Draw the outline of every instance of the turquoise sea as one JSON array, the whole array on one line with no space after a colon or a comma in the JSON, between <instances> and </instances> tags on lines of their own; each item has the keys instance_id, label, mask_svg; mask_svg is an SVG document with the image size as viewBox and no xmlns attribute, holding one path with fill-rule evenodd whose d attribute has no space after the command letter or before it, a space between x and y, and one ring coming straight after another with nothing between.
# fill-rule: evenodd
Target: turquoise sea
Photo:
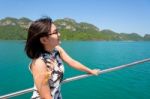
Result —
<instances>
[{"instance_id":1,"label":"turquoise sea","mask_svg":"<svg viewBox=\"0 0 150 99\"><path fill-rule=\"evenodd\" d=\"M62 85L62 93L63 99L150 99L150 62L140 64L135 66L116 71L100 75L100 76L91 77L72 82ZM105 69L117 66L146 58L150 58L150 42L138 42L104 41L63 41L61 45L71 57L79 61L85 65L91 68L96 68ZM28 68L28 64L30 61L25 54L24 49L25 41L6 41L1 40L0 43L0 95L2 95L24 89L29 88L33 86L32 76ZM82 74L85 74L70 67L65 64L65 78L66 78ZM30 99L31 93L12 98L10 99Z\"/></svg>"}]
</instances>

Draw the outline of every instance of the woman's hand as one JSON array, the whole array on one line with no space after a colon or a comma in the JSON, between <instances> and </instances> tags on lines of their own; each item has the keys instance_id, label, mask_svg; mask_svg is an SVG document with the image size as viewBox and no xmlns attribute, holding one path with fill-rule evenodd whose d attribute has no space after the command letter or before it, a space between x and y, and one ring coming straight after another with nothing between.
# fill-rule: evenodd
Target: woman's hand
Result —
<instances>
[{"instance_id":1,"label":"woman's hand","mask_svg":"<svg viewBox=\"0 0 150 99\"><path fill-rule=\"evenodd\" d=\"M92 69L94 70L90 70L89 74L96 75L96 76L100 74L100 69Z\"/></svg>"}]
</instances>

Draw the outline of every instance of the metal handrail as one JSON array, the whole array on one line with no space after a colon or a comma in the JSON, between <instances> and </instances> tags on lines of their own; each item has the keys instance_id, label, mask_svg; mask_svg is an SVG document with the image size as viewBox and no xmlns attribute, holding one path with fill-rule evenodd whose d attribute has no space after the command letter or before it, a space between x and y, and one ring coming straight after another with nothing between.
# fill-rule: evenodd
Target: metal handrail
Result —
<instances>
[{"instance_id":1,"label":"metal handrail","mask_svg":"<svg viewBox=\"0 0 150 99\"><path fill-rule=\"evenodd\" d=\"M122 69L126 67L132 66L138 64L139 64L150 61L150 58L145 59L141 60L126 64L118 66L115 67L102 70L99 71L99 74L101 74L114 71L117 70ZM29 88L27 89L15 92L1 96L0 95L0 99L6 99L17 96L27 93L31 92L35 89L33 88ZM85 78L92 76L94 75L88 74L84 74L82 75L77 76L69 78L68 78L62 81L62 84L77 80Z\"/></svg>"}]
</instances>

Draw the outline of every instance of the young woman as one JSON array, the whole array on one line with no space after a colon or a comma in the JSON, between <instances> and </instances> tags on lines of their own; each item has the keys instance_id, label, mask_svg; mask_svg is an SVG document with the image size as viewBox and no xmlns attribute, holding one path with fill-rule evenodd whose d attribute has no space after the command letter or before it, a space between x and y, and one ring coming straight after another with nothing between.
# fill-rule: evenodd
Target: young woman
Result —
<instances>
[{"instance_id":1,"label":"young woman","mask_svg":"<svg viewBox=\"0 0 150 99\"><path fill-rule=\"evenodd\" d=\"M42 18L32 22L32 23L29 28L28 31L27 41L25 46L25 50L28 57L32 59L32 61L30 65L30 69L33 75L34 83L34 89L35 89L32 96L32 99L62 99L60 89L60 84L63 78L64 70L63 62L62 61L66 62L67 64L76 69L95 75L98 75L99 70L97 69L92 70L73 59L66 53L64 49L59 46L60 42L60 38L59 40L60 34L56 27L50 18Z\"/></svg>"}]
</instances>

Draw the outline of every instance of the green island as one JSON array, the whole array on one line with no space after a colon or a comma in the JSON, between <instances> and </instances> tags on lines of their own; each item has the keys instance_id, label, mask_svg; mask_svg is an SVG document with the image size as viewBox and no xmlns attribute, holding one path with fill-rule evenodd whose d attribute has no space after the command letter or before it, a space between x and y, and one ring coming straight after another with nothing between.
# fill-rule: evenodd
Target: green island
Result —
<instances>
[{"instance_id":1,"label":"green island","mask_svg":"<svg viewBox=\"0 0 150 99\"><path fill-rule=\"evenodd\" d=\"M137 33L117 33L113 31L108 29L102 30L97 27L94 25L89 23L83 22L77 23L74 19L68 18L63 18L65 19L60 19L54 20L54 24L58 27L59 31L61 34L61 39L64 40L92 40L109 41L150 41L150 34L146 34L143 36L142 36ZM0 20L0 40L25 40L27 36L27 30L32 21L28 18L23 17L19 19L11 17L7 17L5 18Z\"/></svg>"}]
</instances>

